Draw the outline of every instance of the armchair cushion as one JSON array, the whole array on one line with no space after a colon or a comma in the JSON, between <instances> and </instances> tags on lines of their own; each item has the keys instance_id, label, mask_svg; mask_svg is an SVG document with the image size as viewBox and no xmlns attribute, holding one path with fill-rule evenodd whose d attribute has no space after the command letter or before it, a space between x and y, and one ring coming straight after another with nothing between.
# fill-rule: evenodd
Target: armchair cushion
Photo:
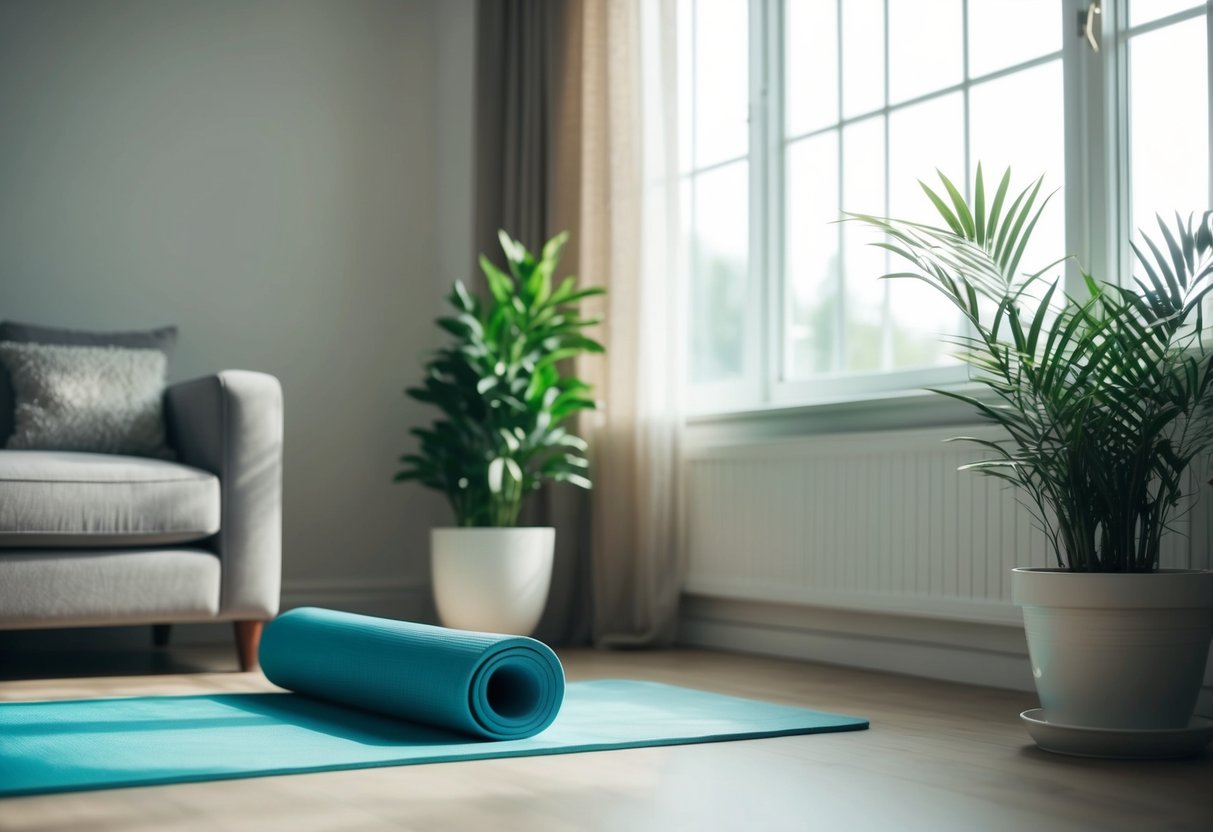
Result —
<instances>
[{"instance_id":1,"label":"armchair cushion","mask_svg":"<svg viewBox=\"0 0 1213 832\"><path fill-rule=\"evenodd\" d=\"M215 474L168 461L100 454L51 451L0 450L0 548L146 546L186 543L210 537L220 529L220 484Z\"/></svg>"},{"instance_id":2,"label":"armchair cushion","mask_svg":"<svg viewBox=\"0 0 1213 832\"><path fill-rule=\"evenodd\" d=\"M197 620L214 620L218 611L220 560L204 548L138 548L91 550L0 550L0 629L148 624Z\"/></svg>"}]
</instances>

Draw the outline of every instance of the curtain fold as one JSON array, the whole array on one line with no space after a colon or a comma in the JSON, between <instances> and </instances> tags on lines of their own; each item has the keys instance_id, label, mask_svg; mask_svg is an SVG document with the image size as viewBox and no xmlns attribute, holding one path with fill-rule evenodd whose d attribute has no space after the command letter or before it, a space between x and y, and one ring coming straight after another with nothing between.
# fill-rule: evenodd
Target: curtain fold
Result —
<instances>
[{"instance_id":1,"label":"curtain fold","mask_svg":"<svg viewBox=\"0 0 1213 832\"><path fill-rule=\"evenodd\" d=\"M536 0L481 0L477 9L476 166L476 241L478 249L496 262L501 261L496 231L502 227L533 250L544 243L548 222L549 159L551 154L552 94L555 16L564 4Z\"/></svg>"},{"instance_id":2,"label":"curtain fold","mask_svg":"<svg viewBox=\"0 0 1213 832\"><path fill-rule=\"evenodd\" d=\"M560 229L572 232L563 265L582 276L582 284L606 286L608 295L587 302L585 314L606 319L600 333L608 354L577 359L576 373L594 385L602 409L582 416L577 428L590 441L594 488L589 496L559 488L546 488L524 516L524 523L556 525L558 545L552 597L537 636L562 643L594 642L605 647L665 644L674 638L683 569L678 537L683 336L677 300L681 270L677 143L676 22L674 0L482 0L478 8L477 173L477 244L495 259L497 228L504 228L533 249Z\"/></svg>"},{"instance_id":3,"label":"curtain fold","mask_svg":"<svg viewBox=\"0 0 1213 832\"><path fill-rule=\"evenodd\" d=\"M596 275L609 291L602 300L606 362L582 361L605 406L588 417L595 475L591 534L594 641L605 646L664 644L674 639L683 569L678 531L683 343L677 300L680 266L677 143L676 20L673 0L585 0L583 41L581 250L583 273Z\"/></svg>"}]
</instances>

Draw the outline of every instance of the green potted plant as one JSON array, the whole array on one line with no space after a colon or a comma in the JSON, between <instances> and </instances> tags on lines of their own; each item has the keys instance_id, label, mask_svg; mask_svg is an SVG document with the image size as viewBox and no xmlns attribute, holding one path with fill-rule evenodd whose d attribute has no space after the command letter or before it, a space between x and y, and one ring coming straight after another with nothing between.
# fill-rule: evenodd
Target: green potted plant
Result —
<instances>
[{"instance_id":1,"label":"green potted plant","mask_svg":"<svg viewBox=\"0 0 1213 832\"><path fill-rule=\"evenodd\" d=\"M1213 346L1205 313L1213 279L1213 214L1159 225L1158 236L1134 248L1142 275L1124 288L1083 274L1085 294L1070 296L1050 269L1023 274L1019 266L1030 236L1048 199L1040 199L1041 179L1012 197L1008 169L989 200L979 165L970 202L942 173L939 193L922 184L943 221L937 226L860 214L850 215L888 235L881 245L914 267L885 277L917 279L939 291L963 316L968 330L950 337L980 393L935 391L967 404L1006 435L999 439L962 438L980 445L988 457L963 467L995 477L1015 487L1045 533L1057 568L1013 570L1013 597L1024 610L1031 662L1043 711L1023 715L1038 742L1054 750L1108 754L1161 753L1202 747L1213 731L1213 723L1193 717L1213 630L1213 571L1160 569L1161 540L1178 511L1195 496L1190 467L1213 451Z\"/></svg>"},{"instance_id":2,"label":"green potted plant","mask_svg":"<svg viewBox=\"0 0 1213 832\"><path fill-rule=\"evenodd\" d=\"M482 255L479 260L490 294L483 302L457 281L448 299L454 312L436 322L453 340L435 351L425 366L424 382L405 391L410 397L438 408L440 416L431 426L410 431L419 439L418 452L404 455L396 481L414 480L445 495L453 509L456 527L432 529L431 560L436 604L443 624L460 629L530 634L541 616L550 585L555 529L517 526L523 501L547 480L590 488L585 442L564 426L573 413L596 407L588 384L561 371L560 362L587 352L603 352L603 347L582 332L599 321L580 317L579 301L605 291L600 288L577 289L573 276L556 283L555 272L568 235L563 233L547 242L538 258L504 232L499 233L508 270L503 272Z\"/></svg>"}]
</instances>

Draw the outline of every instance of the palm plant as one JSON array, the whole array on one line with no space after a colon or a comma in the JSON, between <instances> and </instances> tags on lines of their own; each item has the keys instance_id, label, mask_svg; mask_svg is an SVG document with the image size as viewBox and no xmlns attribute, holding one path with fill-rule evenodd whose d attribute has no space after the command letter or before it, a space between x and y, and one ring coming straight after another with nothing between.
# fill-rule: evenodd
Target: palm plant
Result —
<instances>
[{"instance_id":1,"label":"palm plant","mask_svg":"<svg viewBox=\"0 0 1213 832\"><path fill-rule=\"evenodd\" d=\"M400 457L403 467L395 481L416 480L447 495L459 526L516 526L523 499L548 479L590 488L585 442L562 426L576 411L595 408L587 383L562 373L558 362L588 352L602 352L604 347L581 332L600 321L580 318L577 306L582 299L605 291L600 288L577 289L572 276L554 285L554 275L568 234L561 233L546 243L538 260L519 242L502 231L499 235L509 273L501 271L482 255L479 261L490 291L484 303L457 281L448 299L456 313L436 321L455 341L437 350L426 365L423 384L405 390L414 399L438 407L442 416L429 427L410 431L419 438L419 452Z\"/></svg>"},{"instance_id":2,"label":"palm plant","mask_svg":"<svg viewBox=\"0 0 1213 832\"><path fill-rule=\"evenodd\" d=\"M1204 300L1213 286L1213 213L1167 223L1158 217L1158 236L1133 249L1143 275L1126 288L1083 275L1086 295L1074 298L1046 276L1060 261L1033 273L1020 273L1021 258L1048 198L1040 199L1040 178L1007 202L1011 176L1007 170L988 204L980 165L971 202L941 173L941 194L920 183L944 222L944 227L860 214L849 215L886 233L888 242L877 243L912 264L915 269L885 276L920 280L937 290L962 313L970 331L949 337L987 395L975 396L952 390L934 391L967 404L1005 431L1006 439L957 438L983 446L991 457L963 467L1016 485L1046 534L1059 567L1088 572L1148 572L1158 569L1161 537L1186 494L1187 467L1213 449L1213 379Z\"/></svg>"}]
</instances>

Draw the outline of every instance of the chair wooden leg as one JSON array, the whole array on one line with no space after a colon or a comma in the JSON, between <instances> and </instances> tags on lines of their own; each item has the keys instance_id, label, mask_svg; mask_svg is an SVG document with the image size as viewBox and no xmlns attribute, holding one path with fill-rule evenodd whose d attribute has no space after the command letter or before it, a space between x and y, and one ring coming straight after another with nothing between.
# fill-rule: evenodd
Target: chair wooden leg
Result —
<instances>
[{"instance_id":1,"label":"chair wooden leg","mask_svg":"<svg viewBox=\"0 0 1213 832\"><path fill-rule=\"evenodd\" d=\"M251 671L258 668L258 648L265 621L257 620L246 620L234 622L240 664L242 671Z\"/></svg>"},{"instance_id":2,"label":"chair wooden leg","mask_svg":"<svg viewBox=\"0 0 1213 832\"><path fill-rule=\"evenodd\" d=\"M155 624L152 629L153 645L158 648L162 648L167 646L170 638L171 628L171 624Z\"/></svg>"}]
</instances>

